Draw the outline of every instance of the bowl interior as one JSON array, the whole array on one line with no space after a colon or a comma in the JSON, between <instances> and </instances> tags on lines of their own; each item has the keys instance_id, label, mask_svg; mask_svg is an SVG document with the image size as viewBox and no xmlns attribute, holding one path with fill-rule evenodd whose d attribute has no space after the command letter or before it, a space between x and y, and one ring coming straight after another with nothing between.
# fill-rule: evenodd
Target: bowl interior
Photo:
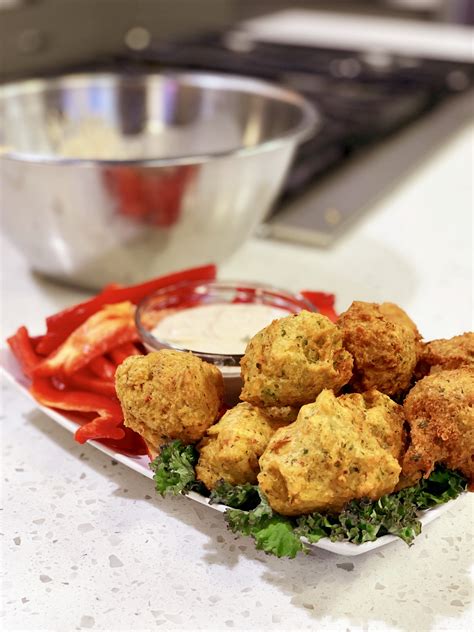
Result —
<instances>
[{"instance_id":1,"label":"bowl interior","mask_svg":"<svg viewBox=\"0 0 474 632\"><path fill-rule=\"evenodd\" d=\"M256 146L308 130L314 122L314 116L306 102L296 94L256 80L226 76L190 73L186 74L107 75L99 74L69 76L7 85L0 90L0 113L4 124L0 139L3 151L18 157L40 157L47 160L61 158L104 160L166 159L219 154Z\"/></svg>"}]
</instances>

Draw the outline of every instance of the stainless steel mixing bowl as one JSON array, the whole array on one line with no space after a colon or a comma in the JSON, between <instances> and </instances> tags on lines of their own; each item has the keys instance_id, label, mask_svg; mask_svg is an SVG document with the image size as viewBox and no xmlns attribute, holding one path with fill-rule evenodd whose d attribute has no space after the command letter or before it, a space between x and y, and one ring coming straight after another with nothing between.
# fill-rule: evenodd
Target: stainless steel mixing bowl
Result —
<instances>
[{"instance_id":1,"label":"stainless steel mixing bowl","mask_svg":"<svg viewBox=\"0 0 474 632\"><path fill-rule=\"evenodd\" d=\"M130 283L175 269L211 261L219 262L234 251L264 217L278 194L297 144L313 131L318 118L311 105L296 93L253 79L198 73L169 73L134 75L106 74L75 75L10 84L0 88L0 151L2 222L4 232L20 250L34 269L49 276L91 288L98 288L111 281Z\"/></svg>"}]
</instances>

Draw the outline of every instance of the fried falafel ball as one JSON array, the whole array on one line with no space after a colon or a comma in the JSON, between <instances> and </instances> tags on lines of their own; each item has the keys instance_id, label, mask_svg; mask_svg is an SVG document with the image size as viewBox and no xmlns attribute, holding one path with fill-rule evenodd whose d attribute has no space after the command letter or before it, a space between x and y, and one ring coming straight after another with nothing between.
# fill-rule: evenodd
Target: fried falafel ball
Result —
<instances>
[{"instance_id":1,"label":"fried falafel ball","mask_svg":"<svg viewBox=\"0 0 474 632\"><path fill-rule=\"evenodd\" d=\"M343 343L354 359L354 369L351 385L355 391L362 392L374 388L390 396L395 396L407 390L410 384L417 361L418 340L412 329L395 321L392 317L388 318L378 304L356 301L339 318L337 323L343 334Z\"/></svg>"},{"instance_id":2,"label":"fried falafel ball","mask_svg":"<svg viewBox=\"0 0 474 632\"><path fill-rule=\"evenodd\" d=\"M403 406L407 422L409 426L410 443L402 463L402 474L404 479L412 484L421 476L428 477L437 462L442 463L451 469L459 470L468 480L472 489L474 482L474 369L468 368L442 371L421 379L410 391Z\"/></svg>"},{"instance_id":3,"label":"fried falafel ball","mask_svg":"<svg viewBox=\"0 0 474 632\"><path fill-rule=\"evenodd\" d=\"M406 312L396 304L391 302L385 302L378 305L380 310L385 318L397 325L403 326L412 332L417 340L421 340L422 337L416 325Z\"/></svg>"},{"instance_id":4,"label":"fried falafel ball","mask_svg":"<svg viewBox=\"0 0 474 632\"><path fill-rule=\"evenodd\" d=\"M164 443L174 439L180 439L185 443L193 443L199 441L204 435L206 431L216 420L222 405L224 388L222 375L218 368L202 360L193 354L170 350L162 350L143 356L130 356L117 368L115 381L117 394L121 404L124 416L124 424L139 433L146 441L152 454L156 454Z\"/></svg>"},{"instance_id":5,"label":"fried falafel ball","mask_svg":"<svg viewBox=\"0 0 474 632\"><path fill-rule=\"evenodd\" d=\"M364 409L365 418L364 427L369 429L382 448L388 450L396 458L400 465L406 450L407 437L405 427L405 420L403 407L396 403L389 397L374 389L372 389L362 394L365 411ZM384 422L380 423L383 417Z\"/></svg>"},{"instance_id":6,"label":"fried falafel ball","mask_svg":"<svg viewBox=\"0 0 474 632\"><path fill-rule=\"evenodd\" d=\"M258 482L272 509L284 515L294 515L310 513L316 511L340 511L349 500L366 497L374 500L393 491L398 481L401 468L399 463L404 445L404 436L402 408L388 397L374 390L363 394L353 394L336 397L332 391L324 390L313 403L302 407L295 423L276 431L261 458Z\"/></svg>"},{"instance_id":7,"label":"fried falafel ball","mask_svg":"<svg viewBox=\"0 0 474 632\"><path fill-rule=\"evenodd\" d=\"M442 339L434 340L423 345L416 369L416 373L419 378L444 370L451 370L464 367L474 369L474 332L467 332L461 335L455 336L449 339Z\"/></svg>"},{"instance_id":8,"label":"fried falafel ball","mask_svg":"<svg viewBox=\"0 0 474 632\"><path fill-rule=\"evenodd\" d=\"M275 409L273 409L273 418L268 417L264 410L247 403L241 403L225 413L219 422L209 428L206 435L197 447L200 454L196 470L197 478L203 482L209 490L213 489L219 480L224 480L232 485L239 485L247 483L256 484L259 469L258 460L265 449L271 437L277 429L286 423L285 414L279 420Z\"/></svg>"},{"instance_id":9,"label":"fried falafel ball","mask_svg":"<svg viewBox=\"0 0 474 632\"><path fill-rule=\"evenodd\" d=\"M248 344L241 362L241 371L244 384L240 398L256 406L269 407L299 406L313 401L323 389L328 388L337 391L350 380L352 372L352 359L349 353L342 348L342 335L338 328L326 317L316 313L301 311L303 312L276 320L255 335Z\"/></svg>"}]
</instances>

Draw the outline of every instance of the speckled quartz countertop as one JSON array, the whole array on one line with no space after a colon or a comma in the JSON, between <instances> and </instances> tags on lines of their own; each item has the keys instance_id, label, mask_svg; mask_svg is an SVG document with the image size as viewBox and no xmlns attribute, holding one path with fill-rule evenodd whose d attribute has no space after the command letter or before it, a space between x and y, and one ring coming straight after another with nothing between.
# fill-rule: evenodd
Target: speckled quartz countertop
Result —
<instances>
[{"instance_id":1,"label":"speckled quartz countertop","mask_svg":"<svg viewBox=\"0 0 474 632\"><path fill-rule=\"evenodd\" d=\"M185 498L161 499L154 494L153 483L86 445L81 446L4 381L2 396L2 572L3 579L2 612L4 630L201 630L296 630L389 631L468 630L472 627L473 497L463 497L420 535L411 549L401 541L360 557L344 558L321 551L289 561L272 558L254 550L252 541L229 534L220 515ZM255 240L248 242L221 269L221 277L256 279L295 289L305 287L337 292L339 310L346 308L352 299L393 300L407 309L427 338L450 336L471 328L472 131L465 130L378 204L355 228L328 251ZM22 322L38 333L44 316L79 299L81 295L30 275L21 257L2 241L3 336L10 333Z\"/></svg>"}]
</instances>

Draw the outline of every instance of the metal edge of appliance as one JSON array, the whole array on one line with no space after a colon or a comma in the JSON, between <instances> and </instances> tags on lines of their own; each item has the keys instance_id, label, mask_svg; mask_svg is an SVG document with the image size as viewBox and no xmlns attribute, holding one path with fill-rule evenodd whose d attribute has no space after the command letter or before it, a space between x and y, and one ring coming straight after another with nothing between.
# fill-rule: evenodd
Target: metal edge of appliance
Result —
<instances>
[{"instance_id":1,"label":"metal edge of appliance","mask_svg":"<svg viewBox=\"0 0 474 632\"><path fill-rule=\"evenodd\" d=\"M328 246L353 224L362 213L366 211L416 167L443 142L460 130L473 118L474 89L460 95L454 96L427 115L377 146L360 153L316 184L310 187L296 199L283 204L256 232L259 237L282 240L315 246Z\"/></svg>"}]
</instances>

